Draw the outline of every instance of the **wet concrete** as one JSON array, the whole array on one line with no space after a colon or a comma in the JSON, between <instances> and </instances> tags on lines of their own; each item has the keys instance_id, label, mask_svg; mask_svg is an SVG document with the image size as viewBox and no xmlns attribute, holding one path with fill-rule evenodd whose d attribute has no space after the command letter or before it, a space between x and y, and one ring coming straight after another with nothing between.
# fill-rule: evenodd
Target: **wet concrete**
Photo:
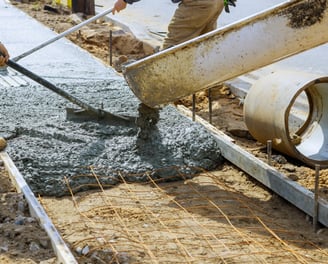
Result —
<instances>
[{"instance_id":1,"label":"wet concrete","mask_svg":"<svg viewBox=\"0 0 328 264\"><path fill-rule=\"evenodd\" d=\"M166 107L160 111L158 123L148 128L147 137L140 137L140 128L134 124L130 126L119 126L104 122L75 122L66 120L65 109L67 101L43 87L35 84L26 87L6 88L0 87L2 106L0 110L2 121L0 132L8 141L7 151L35 193L45 195L53 195L60 196L68 193L64 177L68 179L75 191L91 188L93 186L80 186L96 183L95 178L91 176L90 165L104 184L115 184L121 181L121 175L131 181L142 181L146 179L145 171L156 178L162 178L176 176L181 172L192 174L198 171L195 167L200 167L209 170L219 165L221 161L220 151L211 135L201 126L195 123L178 113L176 109L171 106ZM61 84L60 87L95 106L102 103L105 109L112 113L137 116L140 102L136 99L123 79L114 81L103 80L74 82L67 80L65 85Z\"/></svg>"},{"instance_id":2,"label":"wet concrete","mask_svg":"<svg viewBox=\"0 0 328 264\"><path fill-rule=\"evenodd\" d=\"M289 18L289 23L291 27L296 28L307 27L320 22L327 7L327 0L310 0L308 1L303 3L297 4L296 5L289 8L282 13L286 14Z\"/></svg>"},{"instance_id":3,"label":"wet concrete","mask_svg":"<svg viewBox=\"0 0 328 264\"><path fill-rule=\"evenodd\" d=\"M152 108L151 108L146 105L142 103L140 103L138 109L138 116L136 119L136 124L139 130L138 131L138 136L137 134L138 139L137 143L143 141L141 140L146 140L150 138L153 131L157 129L157 127L156 126L160 118L160 109Z\"/></svg>"},{"instance_id":4,"label":"wet concrete","mask_svg":"<svg viewBox=\"0 0 328 264\"><path fill-rule=\"evenodd\" d=\"M200 167L210 171L222 162L222 158L214 138L200 125L193 122L180 114L174 107L168 106L145 118L146 134L140 133L138 126L142 118L133 123L115 125L111 122L73 121L66 119L66 107L76 107L55 93L26 78L27 86L11 87L0 85L0 137L6 138L8 142L6 150L32 189L36 194L61 196L68 194L65 179L70 182L75 191L91 188L96 181L90 170L91 166L104 184L116 184L122 181L122 177L128 180L141 181L146 179L146 171L153 177L172 181L172 176L179 177L179 171L191 175ZM123 78L84 51L65 39L61 39L20 61L19 64L96 108L102 107L111 114L137 117L143 110L139 108L140 102L131 91ZM10 5L0 2L0 21L0 40L6 43L12 58L54 37L54 33Z\"/></svg>"}]
</instances>

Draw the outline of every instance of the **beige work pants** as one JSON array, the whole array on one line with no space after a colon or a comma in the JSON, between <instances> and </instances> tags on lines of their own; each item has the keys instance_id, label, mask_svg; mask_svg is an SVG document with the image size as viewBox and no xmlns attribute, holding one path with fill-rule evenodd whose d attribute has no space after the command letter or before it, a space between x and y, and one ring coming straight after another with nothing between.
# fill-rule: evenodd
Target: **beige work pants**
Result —
<instances>
[{"instance_id":1,"label":"beige work pants","mask_svg":"<svg viewBox=\"0 0 328 264\"><path fill-rule=\"evenodd\" d=\"M222 11L224 7L224 0L182 0L182 1L177 8L173 17L168 27L168 32L167 36L164 40L163 49L165 49L201 35L216 29L217 20Z\"/></svg>"}]
</instances>

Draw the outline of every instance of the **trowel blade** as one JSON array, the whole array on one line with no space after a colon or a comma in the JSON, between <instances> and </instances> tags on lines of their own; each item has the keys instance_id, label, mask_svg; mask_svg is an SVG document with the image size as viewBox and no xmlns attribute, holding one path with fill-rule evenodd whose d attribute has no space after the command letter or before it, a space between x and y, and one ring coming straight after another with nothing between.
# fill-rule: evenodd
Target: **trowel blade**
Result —
<instances>
[{"instance_id":1,"label":"trowel blade","mask_svg":"<svg viewBox=\"0 0 328 264\"><path fill-rule=\"evenodd\" d=\"M131 126L135 126L136 124L136 117L129 116L117 115L107 112L101 109L99 109L99 113L97 113L93 111L83 109L67 108L66 109L66 119L70 121L81 122L93 121L96 122L105 122L112 125Z\"/></svg>"}]
</instances>

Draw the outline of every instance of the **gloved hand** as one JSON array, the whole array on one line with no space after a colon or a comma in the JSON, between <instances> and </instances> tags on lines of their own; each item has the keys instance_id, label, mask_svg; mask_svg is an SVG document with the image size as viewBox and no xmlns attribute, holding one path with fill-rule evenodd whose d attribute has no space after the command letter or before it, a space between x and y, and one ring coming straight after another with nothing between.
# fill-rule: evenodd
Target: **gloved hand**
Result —
<instances>
[{"instance_id":1,"label":"gloved hand","mask_svg":"<svg viewBox=\"0 0 328 264\"><path fill-rule=\"evenodd\" d=\"M235 2L238 0L224 0L224 6L225 12L230 13L229 5L235 7L236 7L236 6Z\"/></svg>"}]
</instances>

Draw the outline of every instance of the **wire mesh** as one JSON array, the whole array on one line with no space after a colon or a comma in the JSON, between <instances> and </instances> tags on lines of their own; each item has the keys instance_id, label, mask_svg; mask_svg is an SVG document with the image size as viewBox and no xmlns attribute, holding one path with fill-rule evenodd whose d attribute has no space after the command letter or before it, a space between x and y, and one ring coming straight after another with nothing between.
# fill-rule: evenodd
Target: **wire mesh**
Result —
<instances>
[{"instance_id":1,"label":"wire mesh","mask_svg":"<svg viewBox=\"0 0 328 264\"><path fill-rule=\"evenodd\" d=\"M272 212L268 212L256 203L254 203L254 197L250 197L230 186L227 181L209 172L204 172L192 178L180 173L181 181L173 181L159 179L155 180L151 177L152 173L146 174L146 181L139 183L127 181L125 176L121 175L120 179L121 183L110 188L101 184L101 178L90 167L91 175L97 183L97 188L90 192L75 193L67 179L66 183L71 194L72 209L79 213L69 223L58 220L56 224L64 233L64 237L75 251L79 248L80 259L78 263L278 263L325 263L328 258L328 251L301 236L295 231L287 229L272 218Z\"/></svg>"}]
</instances>

